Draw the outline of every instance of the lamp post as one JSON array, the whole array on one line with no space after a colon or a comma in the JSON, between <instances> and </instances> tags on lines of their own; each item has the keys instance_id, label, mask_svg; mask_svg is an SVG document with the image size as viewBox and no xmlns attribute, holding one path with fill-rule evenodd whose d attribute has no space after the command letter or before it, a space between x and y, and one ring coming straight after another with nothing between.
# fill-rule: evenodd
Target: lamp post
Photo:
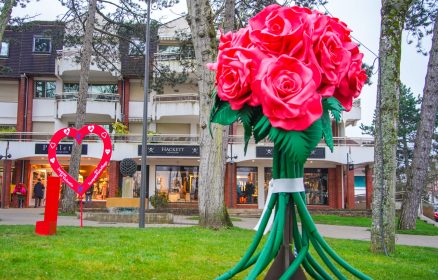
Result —
<instances>
[{"instance_id":1,"label":"lamp post","mask_svg":"<svg viewBox=\"0 0 438 280\"><path fill-rule=\"evenodd\" d=\"M9 152L9 141L7 141L7 147L6 145L5 155L1 155L0 153L0 160L4 160L3 165L3 170L2 189L1 202L1 206L3 209L6 208L6 204L7 200L6 199L7 188L6 169L7 161L10 157L11 159L11 154L7 152Z\"/></svg>"},{"instance_id":2,"label":"lamp post","mask_svg":"<svg viewBox=\"0 0 438 280\"><path fill-rule=\"evenodd\" d=\"M145 228L145 205L146 193L148 189L147 176L147 142L148 122L147 118L148 116L147 112L148 107L149 75L150 68L149 61L150 39L150 16L151 0L145 0L147 4L147 12L145 34L145 40L144 57L145 61L144 74L144 91L143 122L142 145L141 179L140 196L139 221L139 228Z\"/></svg>"},{"instance_id":3,"label":"lamp post","mask_svg":"<svg viewBox=\"0 0 438 280\"><path fill-rule=\"evenodd\" d=\"M230 199L229 204L231 208L233 204L233 191L234 193L233 178L235 177L234 170L234 160L237 159L237 155L233 155L233 144L232 139L229 144L230 144L230 156L227 155L225 158L230 160L229 163L229 171L228 175L229 177L230 195Z\"/></svg>"}]
</instances>

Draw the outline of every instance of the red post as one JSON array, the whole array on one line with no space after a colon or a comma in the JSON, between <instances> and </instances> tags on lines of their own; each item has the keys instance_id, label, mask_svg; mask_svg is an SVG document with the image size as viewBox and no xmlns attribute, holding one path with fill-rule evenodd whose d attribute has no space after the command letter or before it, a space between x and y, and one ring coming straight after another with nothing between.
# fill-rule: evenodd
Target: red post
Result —
<instances>
[{"instance_id":1,"label":"red post","mask_svg":"<svg viewBox=\"0 0 438 280\"><path fill-rule=\"evenodd\" d=\"M37 221L35 230L36 234L43 235L54 235L56 232L58 212L60 185L61 182L59 177L54 177L50 176L52 177L48 177L47 183L46 204L45 206L44 221Z\"/></svg>"}]
</instances>

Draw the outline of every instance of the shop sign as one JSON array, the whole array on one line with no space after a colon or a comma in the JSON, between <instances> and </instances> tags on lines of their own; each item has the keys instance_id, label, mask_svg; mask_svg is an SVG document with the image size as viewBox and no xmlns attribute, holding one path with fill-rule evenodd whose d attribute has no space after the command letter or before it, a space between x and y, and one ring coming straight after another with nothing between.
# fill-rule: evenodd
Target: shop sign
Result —
<instances>
[{"instance_id":1,"label":"shop sign","mask_svg":"<svg viewBox=\"0 0 438 280\"><path fill-rule=\"evenodd\" d=\"M58 144L56 148L56 154L71 154L73 144ZM47 144L35 144L35 154L48 154L48 149L49 145ZM86 144L82 144L82 150L81 154L83 155L87 155L88 151L88 145Z\"/></svg>"},{"instance_id":2,"label":"shop sign","mask_svg":"<svg viewBox=\"0 0 438 280\"><path fill-rule=\"evenodd\" d=\"M263 146L258 146L260 147L256 147L256 157L259 158L271 158L273 157L273 153L274 147L272 146L267 147ZM312 152L308 158L311 159L325 159L325 148L323 147L316 147Z\"/></svg>"},{"instance_id":3,"label":"shop sign","mask_svg":"<svg viewBox=\"0 0 438 280\"><path fill-rule=\"evenodd\" d=\"M194 157L199 157L200 153L200 149L198 145L148 145L147 148L147 156L167 156L171 157L171 156ZM142 152L142 145L138 145L138 155L141 156Z\"/></svg>"}]
</instances>

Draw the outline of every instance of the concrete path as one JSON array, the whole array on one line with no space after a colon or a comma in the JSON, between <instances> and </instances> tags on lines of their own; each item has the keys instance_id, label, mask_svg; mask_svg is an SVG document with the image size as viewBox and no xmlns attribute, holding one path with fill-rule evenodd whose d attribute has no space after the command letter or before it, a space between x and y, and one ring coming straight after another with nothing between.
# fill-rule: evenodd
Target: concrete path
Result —
<instances>
[{"instance_id":1,"label":"concrete path","mask_svg":"<svg viewBox=\"0 0 438 280\"><path fill-rule=\"evenodd\" d=\"M43 216L44 208L28 208L22 209L13 208L9 209L0 209L0 225L35 225L37 220L43 220ZM317 227L320 233L325 237L344 239L362 240L366 241L370 241L370 232L368 228L362 227L340 226L318 224ZM438 236L429 236L413 235L397 234L396 243L401 245L420 246L438 248ZM145 227L177 227L192 226L197 224L197 220L192 220L185 216L174 216L174 224L146 224ZM105 223L83 220L84 226L109 227L138 227L138 224L130 223ZM251 229L257 224L258 218L245 218L239 217L240 221L233 222L234 225L241 228ZM58 225L63 226L80 226L79 218L71 216L59 216L58 221Z\"/></svg>"}]
</instances>

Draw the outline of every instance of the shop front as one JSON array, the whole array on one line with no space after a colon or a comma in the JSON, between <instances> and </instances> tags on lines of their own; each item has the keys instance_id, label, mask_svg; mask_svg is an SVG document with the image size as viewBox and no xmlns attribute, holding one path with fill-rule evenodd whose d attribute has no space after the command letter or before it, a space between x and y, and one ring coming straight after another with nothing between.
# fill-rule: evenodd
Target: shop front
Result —
<instances>
[{"instance_id":1,"label":"shop front","mask_svg":"<svg viewBox=\"0 0 438 280\"><path fill-rule=\"evenodd\" d=\"M199 145L164 145L152 144L147 146L147 152L149 168L148 172L150 179L148 180L149 184L149 196L156 195L166 198L169 204L186 203L197 204L198 200L199 176ZM139 171L133 176L141 183L141 175ZM141 145L139 145L138 151L138 155L141 156Z\"/></svg>"}]
</instances>

